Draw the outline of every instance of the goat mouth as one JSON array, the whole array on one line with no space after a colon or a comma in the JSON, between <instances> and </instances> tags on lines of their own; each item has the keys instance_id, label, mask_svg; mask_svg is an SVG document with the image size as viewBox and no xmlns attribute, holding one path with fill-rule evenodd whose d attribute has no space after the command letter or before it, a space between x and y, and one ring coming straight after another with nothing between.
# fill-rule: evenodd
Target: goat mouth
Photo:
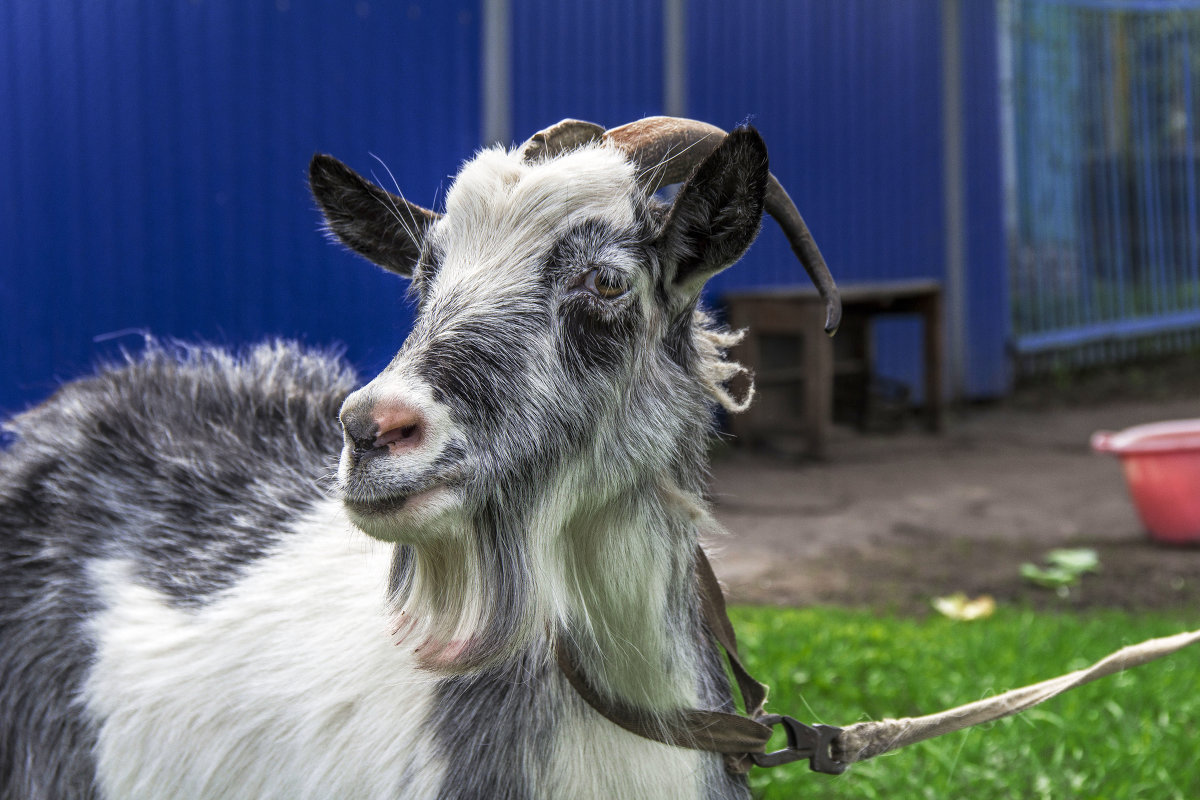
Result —
<instances>
[{"instance_id":1,"label":"goat mouth","mask_svg":"<svg viewBox=\"0 0 1200 800\"><path fill-rule=\"evenodd\" d=\"M356 515L366 518L391 516L449 487L444 483L437 482L424 485L419 488L403 491L392 492L381 496L375 494L364 496L343 495L343 503Z\"/></svg>"},{"instance_id":2,"label":"goat mouth","mask_svg":"<svg viewBox=\"0 0 1200 800\"><path fill-rule=\"evenodd\" d=\"M366 518L393 516L442 492L462 485L464 477L463 465L454 462L435 464L418 473L402 477L360 469L352 469L339 478L338 492L346 508L353 514Z\"/></svg>"},{"instance_id":3,"label":"goat mouth","mask_svg":"<svg viewBox=\"0 0 1200 800\"><path fill-rule=\"evenodd\" d=\"M403 509L412 495L401 494L380 498L375 498L364 500L345 498L344 502L351 507L359 514L376 516L393 514Z\"/></svg>"}]
</instances>

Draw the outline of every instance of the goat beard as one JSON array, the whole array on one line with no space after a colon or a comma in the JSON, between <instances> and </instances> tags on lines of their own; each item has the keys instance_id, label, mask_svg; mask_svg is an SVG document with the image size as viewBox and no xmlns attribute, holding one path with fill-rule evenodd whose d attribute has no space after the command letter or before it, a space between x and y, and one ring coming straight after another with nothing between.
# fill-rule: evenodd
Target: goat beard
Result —
<instances>
[{"instance_id":1,"label":"goat beard","mask_svg":"<svg viewBox=\"0 0 1200 800\"><path fill-rule=\"evenodd\" d=\"M546 628L543 615L536 613L533 584L523 550L498 530L495 535L482 535L476 530L466 530L420 545L398 545L393 570L393 635L398 646L410 647L417 666L441 674L463 674L490 668L513 659L529 647Z\"/></svg>"},{"instance_id":2,"label":"goat beard","mask_svg":"<svg viewBox=\"0 0 1200 800\"><path fill-rule=\"evenodd\" d=\"M601 570L606 589L581 582L580 575L595 576L597 560L611 565L620 562L613 554L629 554L631 545L641 540L649 562L665 561L652 538L635 537L635 542L607 539L613 531L638 531L649 525L676 530L679 545L666 545L681 554L692 553L695 529L713 527L702 499L661 475L646 490L634 492L642 503L653 499L650 522L627 503L615 502L584 508L553 500L581 495L569 482L560 481L543 497L485 503L477 513L415 543L398 545L392 576L395 643L410 649L417 666L446 676L475 672L515 661L559 630L587 630L586 639L604 639L603 628L614 621L592 618L586 597L594 601L618 585L615 573ZM647 575L646 598L667 594L666 584ZM690 569L680 566L682 576L690 579ZM600 601L602 609L615 604Z\"/></svg>"}]
</instances>

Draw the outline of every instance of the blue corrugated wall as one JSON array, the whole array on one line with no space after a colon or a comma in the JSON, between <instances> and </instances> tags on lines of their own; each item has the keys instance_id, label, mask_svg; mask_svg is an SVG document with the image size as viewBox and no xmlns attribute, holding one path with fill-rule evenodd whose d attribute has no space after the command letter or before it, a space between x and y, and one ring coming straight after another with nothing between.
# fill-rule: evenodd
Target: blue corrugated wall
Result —
<instances>
[{"instance_id":1,"label":"blue corrugated wall","mask_svg":"<svg viewBox=\"0 0 1200 800\"><path fill-rule=\"evenodd\" d=\"M772 152L772 169L797 202L839 282L945 277L939 0L727 3L716 0L690 1L689 114L728 126L748 119L762 131ZM1007 387L1005 276L997 122L995 23L993 3L962 3L967 186L966 393L979 396L999 394ZM712 282L717 291L748 285L771 285L805 280L783 237L770 222L742 264ZM916 321L884 321L878 325L876 341L881 371L917 389L920 385L920 332Z\"/></svg>"},{"instance_id":2,"label":"blue corrugated wall","mask_svg":"<svg viewBox=\"0 0 1200 800\"><path fill-rule=\"evenodd\" d=\"M391 184L380 157L414 201L432 206L438 188L478 144L479 14L478 2L321 3L220 0L149 0L117 2L5 0L0 5L0 154L5 167L0 192L0 410L13 411L48 394L61 381L88 369L95 360L141 342L133 331L235 344L280 334L323 345L341 342L352 360L368 371L385 364L402 340L410 323L403 282L323 242L306 185L306 164L315 150L327 151Z\"/></svg>"},{"instance_id":3,"label":"blue corrugated wall","mask_svg":"<svg viewBox=\"0 0 1200 800\"><path fill-rule=\"evenodd\" d=\"M0 411L16 410L139 337L126 331L236 344L276 334L343 346L364 372L379 368L397 348L411 320L398 281L321 241L305 184L305 166L314 149L331 152L388 185L387 165L410 200L433 206L454 170L480 144L480 1L304 3L299 0L111 0L6 0L0 4L0 154L8 167L0 189ZM774 168L804 212L839 281L943 275L939 0L766 0L751 3L687 2L688 114L728 127L749 120L763 130ZM612 125L663 111L663 4L636 0L511 0L512 137L517 140L567 115ZM966 2L963 10L968 102L968 391L993 395L1003 389L1006 326L995 114L995 20L991 2ZM714 281L713 294L730 288L803 280L782 238L769 224L745 261ZM918 343L915 322L884 325L879 350L885 372L917 385Z\"/></svg>"},{"instance_id":4,"label":"blue corrugated wall","mask_svg":"<svg viewBox=\"0 0 1200 800\"><path fill-rule=\"evenodd\" d=\"M648 0L575 0L565 3L554 0L512 0L512 105L513 137L520 140L560 119L572 117L611 126L650 115L663 113L662 3Z\"/></svg>"},{"instance_id":5,"label":"blue corrugated wall","mask_svg":"<svg viewBox=\"0 0 1200 800\"><path fill-rule=\"evenodd\" d=\"M1012 326L1008 271L1008 255L1004 224L1002 160L998 64L997 10L995 3L966 0L962 4L963 102L965 178L965 295L966 352L965 391L970 396L997 396L1009 390L1013 373L1009 349Z\"/></svg>"},{"instance_id":6,"label":"blue corrugated wall","mask_svg":"<svg viewBox=\"0 0 1200 800\"><path fill-rule=\"evenodd\" d=\"M772 152L772 167L802 210L839 282L945 277L941 76L941 0L839 0L764 0L744 3L687 0L687 114L728 128L749 120L761 130ZM610 125L663 111L662 3L588 0L563 6L546 0L514 0L514 137L519 138L562 117L573 116ZM974 397L1002 394L1009 382L1007 282L1000 168L995 4L964 0L962 4L964 150L966 179L965 393ZM769 223L745 260L710 283L709 298L734 288L805 281L782 235ZM876 338L881 370L920 391L920 329L915 320L880 322Z\"/></svg>"},{"instance_id":7,"label":"blue corrugated wall","mask_svg":"<svg viewBox=\"0 0 1200 800\"><path fill-rule=\"evenodd\" d=\"M801 209L839 281L940 275L942 270L939 67L937 2L882 3L871 1L730 4L716 0L692 0L689 113L730 127L748 119L761 130L771 149L773 170ZM768 224L747 260L719 279L718 287L797 281L803 276L782 235Z\"/></svg>"},{"instance_id":8,"label":"blue corrugated wall","mask_svg":"<svg viewBox=\"0 0 1200 800\"><path fill-rule=\"evenodd\" d=\"M938 26L937 1L890 3L856 0L793 3L781 2L731 4L715 0L692 0L689 113L730 127L747 119L759 128L771 149L773 171L796 201L838 282L943 276ZM769 222L743 263L713 281L717 291L743 286L804 282L804 275L778 229ZM877 343L881 372L919 387L919 329L914 321L879 323Z\"/></svg>"}]
</instances>

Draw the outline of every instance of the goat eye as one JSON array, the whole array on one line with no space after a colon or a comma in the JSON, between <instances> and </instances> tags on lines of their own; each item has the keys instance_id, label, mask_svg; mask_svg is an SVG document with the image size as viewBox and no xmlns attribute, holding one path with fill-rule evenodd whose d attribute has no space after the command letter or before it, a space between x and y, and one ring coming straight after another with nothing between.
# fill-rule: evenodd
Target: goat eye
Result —
<instances>
[{"instance_id":1,"label":"goat eye","mask_svg":"<svg viewBox=\"0 0 1200 800\"><path fill-rule=\"evenodd\" d=\"M603 299L614 299L623 295L629 290L628 284L621 278L616 278L602 273L597 269L591 269L584 278L584 286L589 292Z\"/></svg>"}]
</instances>

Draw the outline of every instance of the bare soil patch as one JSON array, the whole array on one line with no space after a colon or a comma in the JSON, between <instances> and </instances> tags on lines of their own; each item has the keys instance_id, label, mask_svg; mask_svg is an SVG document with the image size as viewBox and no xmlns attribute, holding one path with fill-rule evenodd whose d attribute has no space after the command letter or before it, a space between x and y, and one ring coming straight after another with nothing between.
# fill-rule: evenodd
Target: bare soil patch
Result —
<instances>
[{"instance_id":1,"label":"bare soil patch","mask_svg":"<svg viewBox=\"0 0 1200 800\"><path fill-rule=\"evenodd\" d=\"M932 436L915 429L888 436L867 436L840 429L827 462L794 461L730 449L715 459L712 494L716 516L730 534L714 540L715 566L735 602L793 605L838 604L916 613L928 612L932 598L953 593L990 594L1000 602L1066 610L1096 608L1200 610L1200 549L1156 545L1145 534L1128 497L1117 460L1092 453L1087 442L1092 431L1200 415L1200 401L1175 397L1150 402L1116 398L1097 404L1015 403L957 413L944 434ZM1040 562L1049 549L1090 546L1100 555L1100 572L1087 575L1065 595L1029 582L1019 574L1023 562Z\"/></svg>"},{"instance_id":2,"label":"bare soil patch","mask_svg":"<svg viewBox=\"0 0 1200 800\"><path fill-rule=\"evenodd\" d=\"M909 614L926 614L934 597L963 592L972 597L988 593L1001 603L1060 610L1075 610L1095 607L1191 611L1200 609L1200 549L1169 549L1139 540L1121 543L1077 541L1072 546L1095 547L1103 568L1097 573L1084 575L1078 584L1063 592L1039 586L1019 576L1022 563L1040 561L1046 549L1036 543L968 539L946 540L926 532L913 532L908 542L865 549L837 548L804 563L800 578L789 563L767 564L752 580L736 582L732 590L736 601L756 604L861 606Z\"/></svg>"}]
</instances>

